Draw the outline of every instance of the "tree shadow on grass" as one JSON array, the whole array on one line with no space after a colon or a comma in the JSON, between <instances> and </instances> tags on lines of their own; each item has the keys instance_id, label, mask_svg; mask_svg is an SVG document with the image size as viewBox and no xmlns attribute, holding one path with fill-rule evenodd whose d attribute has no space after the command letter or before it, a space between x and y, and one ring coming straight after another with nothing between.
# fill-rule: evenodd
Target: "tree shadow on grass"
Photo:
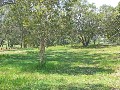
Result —
<instances>
[{"instance_id":1,"label":"tree shadow on grass","mask_svg":"<svg viewBox=\"0 0 120 90\"><path fill-rule=\"evenodd\" d=\"M110 54L104 53L90 54L90 52L88 51L83 51L78 53L65 51L60 51L62 52L56 51L58 52L51 51L47 51L46 58L47 61L56 61L60 62L73 63L81 63L89 65L92 65L101 64L99 63L103 61L110 62L108 60L106 61L106 57L108 57L112 55Z\"/></svg>"},{"instance_id":2,"label":"tree shadow on grass","mask_svg":"<svg viewBox=\"0 0 120 90\"><path fill-rule=\"evenodd\" d=\"M47 84L43 83L39 83L35 85L34 83L32 86L32 84L29 86L26 85L25 87L21 87L20 90L32 90L32 88L36 89L37 90L120 90L119 88L115 88L111 87L101 84L82 84L78 85L80 84L75 84L63 85L59 85Z\"/></svg>"},{"instance_id":3,"label":"tree shadow on grass","mask_svg":"<svg viewBox=\"0 0 120 90\"><path fill-rule=\"evenodd\" d=\"M93 49L93 48L97 49L108 48L112 46L118 46L116 45L106 45L98 44L96 45L90 45L86 47L78 45L70 46L74 49L81 49L79 48L88 49Z\"/></svg>"},{"instance_id":4,"label":"tree shadow on grass","mask_svg":"<svg viewBox=\"0 0 120 90\"><path fill-rule=\"evenodd\" d=\"M48 63L47 62L46 67L42 68L41 71L46 74L51 74L49 73L53 74L58 73L56 74L61 74L76 75L91 75L99 73L104 73L109 74L113 72L115 72L111 69L107 69L96 67L91 67L85 66L87 67L81 66L75 66L71 67L71 64L68 64L64 63L66 64L60 63L62 64L56 64L56 65L53 63Z\"/></svg>"},{"instance_id":5,"label":"tree shadow on grass","mask_svg":"<svg viewBox=\"0 0 120 90\"><path fill-rule=\"evenodd\" d=\"M65 52L61 51L60 52L56 51L58 52L51 51L47 51L46 58L46 59L48 62L46 63L46 67L41 70L45 73L54 73L63 74L76 75L80 74L87 75L91 75L99 73L104 73L109 74L114 72L115 71L110 68L99 67L99 64L105 60L105 57L109 57L111 55L109 54L104 54L106 53L100 54L92 54L92 55L87 51L77 53L64 51ZM105 61L109 63L111 61ZM79 65L74 65L77 64Z\"/></svg>"},{"instance_id":6,"label":"tree shadow on grass","mask_svg":"<svg viewBox=\"0 0 120 90\"><path fill-rule=\"evenodd\" d=\"M34 72L35 68L37 71L37 68L36 68L38 64L37 60L38 58L37 52L31 52L33 53L28 54L30 53L26 54L9 54L11 55L7 54L0 55L0 67L8 67L8 71L10 67L13 68L11 67L16 68L20 68L23 73L23 71L26 72Z\"/></svg>"},{"instance_id":7,"label":"tree shadow on grass","mask_svg":"<svg viewBox=\"0 0 120 90\"><path fill-rule=\"evenodd\" d=\"M74 84L66 86L62 85L58 87L59 89L60 90L120 90L120 89L118 89L107 86L100 84L85 84L77 85Z\"/></svg>"},{"instance_id":8,"label":"tree shadow on grass","mask_svg":"<svg viewBox=\"0 0 120 90\"><path fill-rule=\"evenodd\" d=\"M111 69L107 69L96 66L96 64L99 64L105 58L101 57L101 54L97 54L93 56L88 53L90 52L86 51L78 53L69 52L65 51L58 52L52 51L47 51L46 54L46 58L47 62L44 68L39 68L38 53L39 52L27 52L27 54L25 55L19 55L15 54L11 55L0 55L0 62L2 66L9 65L11 65L11 67L17 67L21 69L21 72L38 72L48 74L60 74L77 75L91 75L99 73L106 73L108 74L113 72L115 71ZM74 65L75 62L76 64L77 62L78 66ZM82 64L82 66L79 66L79 64ZM109 54L105 54L108 56L109 56ZM91 65L93 66L88 66Z\"/></svg>"}]
</instances>

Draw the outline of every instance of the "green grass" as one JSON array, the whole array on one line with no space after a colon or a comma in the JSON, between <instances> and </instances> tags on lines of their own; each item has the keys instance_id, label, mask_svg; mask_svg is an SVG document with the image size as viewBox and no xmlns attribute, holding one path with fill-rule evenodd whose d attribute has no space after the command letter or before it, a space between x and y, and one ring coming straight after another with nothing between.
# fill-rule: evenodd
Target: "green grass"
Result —
<instances>
[{"instance_id":1,"label":"green grass","mask_svg":"<svg viewBox=\"0 0 120 90\"><path fill-rule=\"evenodd\" d=\"M68 47L57 46L55 47L51 47L47 48L46 53L46 58L47 62L45 67L43 68L39 68L38 66L39 58L38 51L37 49L33 49L6 51L0 51L0 90L120 90L120 46L113 46L98 48L92 48L94 47L86 48L80 48L76 49Z\"/></svg>"}]
</instances>

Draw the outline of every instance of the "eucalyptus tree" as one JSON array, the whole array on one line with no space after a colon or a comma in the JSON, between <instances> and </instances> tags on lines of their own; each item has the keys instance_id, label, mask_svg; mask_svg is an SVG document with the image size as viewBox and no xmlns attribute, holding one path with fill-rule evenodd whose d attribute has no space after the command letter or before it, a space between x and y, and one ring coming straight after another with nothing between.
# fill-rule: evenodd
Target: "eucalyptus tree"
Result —
<instances>
[{"instance_id":1,"label":"eucalyptus tree","mask_svg":"<svg viewBox=\"0 0 120 90\"><path fill-rule=\"evenodd\" d=\"M8 13L9 9L7 8L8 6L7 5L2 7L1 8L1 23L0 21L1 25L0 33L1 35L2 41L5 41L6 45L6 49L8 47L10 43L9 44L9 40L11 36L10 33L11 35L12 25L12 24L9 20L9 18L7 18ZM6 1L6 3L7 3L7 2ZM4 4L4 3L3 2L3 4ZM11 24L10 25L10 23L11 23Z\"/></svg>"},{"instance_id":2,"label":"eucalyptus tree","mask_svg":"<svg viewBox=\"0 0 120 90\"><path fill-rule=\"evenodd\" d=\"M118 13L114 7L106 5L104 5L100 7L100 12L99 10L100 13L99 14L101 18L100 29L101 27L101 35L105 37L103 38L106 38L110 40L111 42L115 40L115 38L118 34L117 35L118 31L118 27L115 25L118 25L117 22L118 24L117 19L117 15Z\"/></svg>"},{"instance_id":3,"label":"eucalyptus tree","mask_svg":"<svg viewBox=\"0 0 120 90\"><path fill-rule=\"evenodd\" d=\"M29 0L21 0L23 1L19 0L16 0L16 3L14 5L10 5L9 8L9 12L8 16L13 23L14 23L14 27L15 27L20 31L19 35L20 37L20 41L21 47L22 49L25 45L25 37L27 34L27 30L25 28L26 23L27 23L29 18L28 17L30 13L29 14L30 4Z\"/></svg>"},{"instance_id":4,"label":"eucalyptus tree","mask_svg":"<svg viewBox=\"0 0 120 90\"><path fill-rule=\"evenodd\" d=\"M120 2L119 2L116 8L116 14L117 12L116 17L113 22L114 27L114 31L112 37L114 36L113 41L120 45Z\"/></svg>"},{"instance_id":5,"label":"eucalyptus tree","mask_svg":"<svg viewBox=\"0 0 120 90\"><path fill-rule=\"evenodd\" d=\"M64 1L60 0L52 0L50 1L43 0L39 1L33 1L32 4L32 11L31 11L32 13L30 21L30 25L32 29L36 34L37 38L39 39L40 53L40 61L41 65L45 65L45 58L44 60L45 54L45 48L47 43L52 40L52 42L57 43L58 43L58 41L62 39L63 40L71 33L70 31L72 30L70 25L72 25L71 22L71 10L72 10L71 8L73 4L74 0L68 0Z\"/></svg>"},{"instance_id":6,"label":"eucalyptus tree","mask_svg":"<svg viewBox=\"0 0 120 90\"><path fill-rule=\"evenodd\" d=\"M83 45L84 46L89 46L87 45L91 42L90 41L93 37L94 36L96 35L96 30L98 30L98 27L99 23L97 15L96 8L93 4L89 4L86 0L78 0L78 1L75 6L74 9L75 13L74 11L74 15L75 29L76 27L75 32L77 33L77 37L79 38Z\"/></svg>"},{"instance_id":7,"label":"eucalyptus tree","mask_svg":"<svg viewBox=\"0 0 120 90\"><path fill-rule=\"evenodd\" d=\"M59 33L57 32L61 29L59 29L60 22L59 22L60 20L59 7L58 8L59 4L59 0L50 0L52 1L41 0L37 1L31 0L29 12L30 12L29 15L29 17L28 24L24 25L26 26L30 29L31 35L35 35L32 38L36 39L38 44L39 44L40 48L40 61L41 65L45 65L45 48L47 45L45 44L49 43L47 42L52 40L54 41L58 39L58 37L57 39Z\"/></svg>"}]
</instances>

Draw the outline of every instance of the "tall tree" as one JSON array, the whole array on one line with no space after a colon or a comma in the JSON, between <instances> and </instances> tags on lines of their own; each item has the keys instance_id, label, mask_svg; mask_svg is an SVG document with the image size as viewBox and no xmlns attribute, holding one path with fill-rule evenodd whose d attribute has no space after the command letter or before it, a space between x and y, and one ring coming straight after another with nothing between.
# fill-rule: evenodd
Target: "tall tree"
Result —
<instances>
[{"instance_id":1,"label":"tall tree","mask_svg":"<svg viewBox=\"0 0 120 90\"><path fill-rule=\"evenodd\" d=\"M90 43L90 41L96 33L95 33L98 28L98 22L99 22L97 17L96 8L93 4L89 4L86 0L80 1L78 0L78 1L75 6L74 11L75 11L74 20L76 28L75 31L76 29L77 36L85 47L89 45L88 44Z\"/></svg>"},{"instance_id":2,"label":"tall tree","mask_svg":"<svg viewBox=\"0 0 120 90\"><path fill-rule=\"evenodd\" d=\"M32 11L31 20L32 24L31 22L32 25L31 25L33 29L33 31L34 29L39 40L40 52L40 62L42 66L45 65L45 61L46 62L44 58L45 58L45 53L46 41L48 41L47 39L54 35L55 35L57 28L56 26L58 21L57 22L57 18L58 18L56 14L57 14L56 9L57 9L57 5L58 1L56 0L49 1L43 0L42 1L38 1L32 2Z\"/></svg>"},{"instance_id":3,"label":"tall tree","mask_svg":"<svg viewBox=\"0 0 120 90\"><path fill-rule=\"evenodd\" d=\"M100 13L99 14L101 18L101 22L100 26L101 30L101 35L105 37L103 38L106 38L110 40L111 42L115 42L115 38L118 37L118 33L117 35L118 31L118 27L115 25L118 25L118 21L117 16L118 13L114 7L106 5L104 5L100 7Z\"/></svg>"}]
</instances>

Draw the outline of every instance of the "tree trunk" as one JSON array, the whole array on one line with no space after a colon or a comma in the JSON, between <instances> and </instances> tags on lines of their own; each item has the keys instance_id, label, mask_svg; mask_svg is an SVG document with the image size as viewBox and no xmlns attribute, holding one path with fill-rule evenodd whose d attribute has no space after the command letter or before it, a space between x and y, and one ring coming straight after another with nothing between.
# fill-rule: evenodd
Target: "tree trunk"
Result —
<instances>
[{"instance_id":1,"label":"tree trunk","mask_svg":"<svg viewBox=\"0 0 120 90\"><path fill-rule=\"evenodd\" d=\"M27 48L27 45L24 41L24 48Z\"/></svg>"},{"instance_id":2,"label":"tree trunk","mask_svg":"<svg viewBox=\"0 0 120 90\"><path fill-rule=\"evenodd\" d=\"M83 45L85 47L87 47L89 43L88 42L84 42Z\"/></svg>"},{"instance_id":3,"label":"tree trunk","mask_svg":"<svg viewBox=\"0 0 120 90\"><path fill-rule=\"evenodd\" d=\"M45 58L45 38L43 37L41 38L40 47L40 65L43 66L44 66L46 62L44 58Z\"/></svg>"},{"instance_id":4,"label":"tree trunk","mask_svg":"<svg viewBox=\"0 0 120 90\"><path fill-rule=\"evenodd\" d=\"M96 44L96 40L93 40L94 44L95 46Z\"/></svg>"},{"instance_id":5,"label":"tree trunk","mask_svg":"<svg viewBox=\"0 0 120 90\"><path fill-rule=\"evenodd\" d=\"M21 27L20 25L21 36L21 40L20 44L21 48L24 48L24 37L23 26Z\"/></svg>"},{"instance_id":6,"label":"tree trunk","mask_svg":"<svg viewBox=\"0 0 120 90\"><path fill-rule=\"evenodd\" d=\"M21 48L24 48L24 45L23 34L21 34Z\"/></svg>"},{"instance_id":7,"label":"tree trunk","mask_svg":"<svg viewBox=\"0 0 120 90\"><path fill-rule=\"evenodd\" d=\"M83 46L86 47L89 45L90 41L89 38L87 41L86 39L82 41Z\"/></svg>"}]
</instances>

